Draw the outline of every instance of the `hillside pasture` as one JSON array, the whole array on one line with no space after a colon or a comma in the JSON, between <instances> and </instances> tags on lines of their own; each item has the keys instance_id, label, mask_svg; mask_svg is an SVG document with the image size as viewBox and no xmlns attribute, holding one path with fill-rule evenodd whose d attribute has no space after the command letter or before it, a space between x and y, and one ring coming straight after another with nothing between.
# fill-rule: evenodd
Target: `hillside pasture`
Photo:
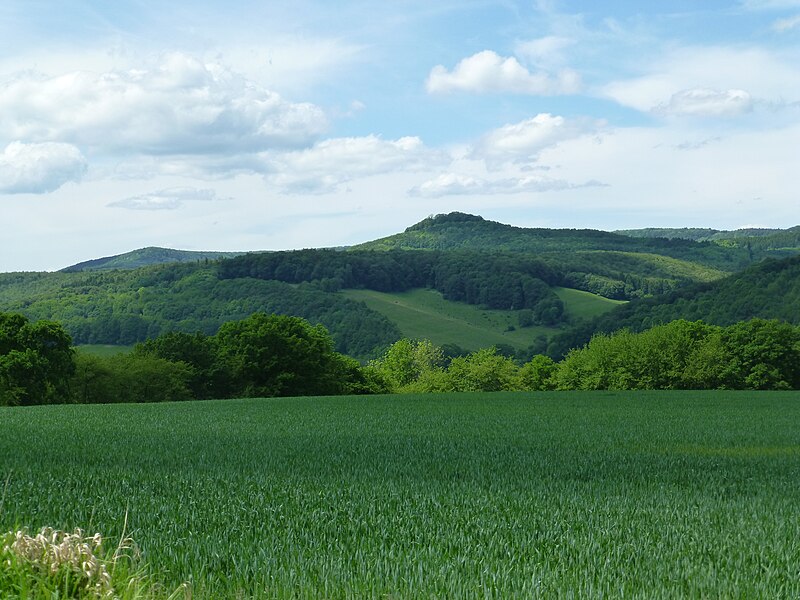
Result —
<instances>
[{"instance_id":1,"label":"hillside pasture","mask_svg":"<svg viewBox=\"0 0 800 600\"><path fill-rule=\"evenodd\" d=\"M795 597L799 596L800 470L800 393L628 393L489 394L263 399L135 405L66 405L0 409L0 530L80 527L118 538L125 522L155 576L169 591L188 581L196 598L385 597L509 598L514 597Z\"/></svg>"},{"instance_id":2,"label":"hillside pasture","mask_svg":"<svg viewBox=\"0 0 800 600\"><path fill-rule=\"evenodd\" d=\"M405 292L389 293L368 290L346 290L342 292L348 299L362 301L371 309L381 314L397 325L403 336L412 339L427 339L437 345L454 344L467 350L475 350L493 345L509 345L516 348L524 349L533 344L537 337L549 337L560 330L556 328L541 326L519 327L519 311L485 309L464 303L445 300L438 291L426 289L416 289ZM565 312L570 318L589 318L603 314L624 302L612 300L587 292L565 288L553 288L557 295L564 302Z\"/></svg>"}]
</instances>

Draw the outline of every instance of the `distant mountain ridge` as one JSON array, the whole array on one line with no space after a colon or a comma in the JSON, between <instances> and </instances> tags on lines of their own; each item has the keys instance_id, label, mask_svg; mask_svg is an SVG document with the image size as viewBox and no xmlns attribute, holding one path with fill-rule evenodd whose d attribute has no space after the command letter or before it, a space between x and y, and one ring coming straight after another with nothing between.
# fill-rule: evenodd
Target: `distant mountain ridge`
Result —
<instances>
[{"instance_id":1,"label":"distant mountain ridge","mask_svg":"<svg viewBox=\"0 0 800 600\"><path fill-rule=\"evenodd\" d=\"M788 229L770 228L744 228L733 230L720 230L709 228L648 228L615 230L614 233L639 238L649 238L686 239L696 241L714 241L735 239L747 237L765 237L800 228L800 226Z\"/></svg>"},{"instance_id":2,"label":"distant mountain ridge","mask_svg":"<svg viewBox=\"0 0 800 600\"><path fill-rule=\"evenodd\" d=\"M61 272L71 273L72 272L103 271L117 269L129 270L147 266L161 264L209 261L224 258L231 258L245 253L243 252L219 252L178 250L158 247L147 247L121 254L85 261L63 268Z\"/></svg>"}]
</instances>

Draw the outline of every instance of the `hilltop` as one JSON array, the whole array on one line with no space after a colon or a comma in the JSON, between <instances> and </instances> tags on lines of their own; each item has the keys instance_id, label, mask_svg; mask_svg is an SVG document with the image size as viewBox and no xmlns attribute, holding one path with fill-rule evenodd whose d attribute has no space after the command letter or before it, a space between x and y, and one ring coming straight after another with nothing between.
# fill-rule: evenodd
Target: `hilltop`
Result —
<instances>
[{"instance_id":1,"label":"hilltop","mask_svg":"<svg viewBox=\"0 0 800 600\"><path fill-rule=\"evenodd\" d=\"M148 247L125 253L81 262L61 269L62 272L102 271L120 269L136 269L141 267L162 264L192 262L204 262L238 256L244 252L219 252L178 250L158 247Z\"/></svg>"}]
</instances>

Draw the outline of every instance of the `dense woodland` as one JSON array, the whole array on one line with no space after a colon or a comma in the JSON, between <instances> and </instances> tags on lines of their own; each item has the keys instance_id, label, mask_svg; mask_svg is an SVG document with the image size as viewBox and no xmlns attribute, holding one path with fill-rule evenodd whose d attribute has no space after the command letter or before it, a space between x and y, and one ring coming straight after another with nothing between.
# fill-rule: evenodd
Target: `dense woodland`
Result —
<instances>
[{"instance_id":1,"label":"dense woodland","mask_svg":"<svg viewBox=\"0 0 800 600\"><path fill-rule=\"evenodd\" d=\"M594 231L521 229L455 213L429 218L397 235L352 249L257 253L216 260L177 253L179 263L123 268L112 265L137 265L146 259L171 260L170 254L153 249L80 265L63 273L0 273L0 403L101 402L287 395L507 389L796 388L797 326L800 322L800 264L798 230L703 233L716 241L639 237ZM439 291L444 300L515 312L520 327L545 327L549 337L532 333L528 350L503 347L469 351L403 338L395 322L338 292L350 289L401 292L422 288ZM588 321L567 311L555 288L571 288L629 302ZM138 344L132 353L102 359L71 349L72 344Z\"/></svg>"},{"instance_id":2,"label":"dense woodland","mask_svg":"<svg viewBox=\"0 0 800 600\"><path fill-rule=\"evenodd\" d=\"M320 325L313 326L301 318L256 313L247 319L225 323L214 336L170 332L137 346L132 353L103 358L73 351L68 334L56 322L42 321L32 323L20 315L0 314L0 405L25 405L55 403L151 402L217 398L396 393L470 392L560 390L727 389L771 390L800 389L800 327L777 321L756 319L724 327L680 320L636 334L625 330L609 335L597 334L585 347L572 350L560 363L540 354L521 366L491 347L457 357L447 357L442 349L424 340L401 339L390 346L381 357L365 365L335 351L331 335Z\"/></svg>"}]
</instances>

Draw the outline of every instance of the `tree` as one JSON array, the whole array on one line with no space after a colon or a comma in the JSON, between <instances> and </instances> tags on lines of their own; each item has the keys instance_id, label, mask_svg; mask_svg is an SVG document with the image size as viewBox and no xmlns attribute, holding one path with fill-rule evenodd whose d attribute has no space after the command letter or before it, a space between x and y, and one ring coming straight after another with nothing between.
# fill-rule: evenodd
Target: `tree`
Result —
<instances>
[{"instance_id":1,"label":"tree","mask_svg":"<svg viewBox=\"0 0 800 600\"><path fill-rule=\"evenodd\" d=\"M24 315L0 313L0 405L23 405L65 402L68 394L69 379L74 371L73 353L70 336L59 324L51 321L38 321L32 324Z\"/></svg>"},{"instance_id":2,"label":"tree","mask_svg":"<svg viewBox=\"0 0 800 600\"><path fill-rule=\"evenodd\" d=\"M558 366L551 358L543 355L536 355L520 369L521 386L526 390L533 391L551 390L555 389L556 383L554 379Z\"/></svg>"},{"instance_id":3,"label":"tree","mask_svg":"<svg viewBox=\"0 0 800 600\"><path fill-rule=\"evenodd\" d=\"M248 397L263 396L320 395L340 393L344 382L340 381L342 363L334 349L333 341L326 329L321 325L311 326L304 318L257 313L244 320L225 323L217 333L218 355L230 371L234 384L233 393Z\"/></svg>"},{"instance_id":4,"label":"tree","mask_svg":"<svg viewBox=\"0 0 800 600\"><path fill-rule=\"evenodd\" d=\"M425 372L441 368L445 361L442 349L427 340L411 340L403 338L391 345L386 351L381 358L370 362L370 366L388 385L390 391L400 391L417 380Z\"/></svg>"},{"instance_id":5,"label":"tree","mask_svg":"<svg viewBox=\"0 0 800 600\"><path fill-rule=\"evenodd\" d=\"M465 357L460 357L453 359L448 368L447 373L454 391L477 391L485 392L519 390L520 388L519 370L511 359L498 354L496 349L492 347L475 352Z\"/></svg>"}]
</instances>

